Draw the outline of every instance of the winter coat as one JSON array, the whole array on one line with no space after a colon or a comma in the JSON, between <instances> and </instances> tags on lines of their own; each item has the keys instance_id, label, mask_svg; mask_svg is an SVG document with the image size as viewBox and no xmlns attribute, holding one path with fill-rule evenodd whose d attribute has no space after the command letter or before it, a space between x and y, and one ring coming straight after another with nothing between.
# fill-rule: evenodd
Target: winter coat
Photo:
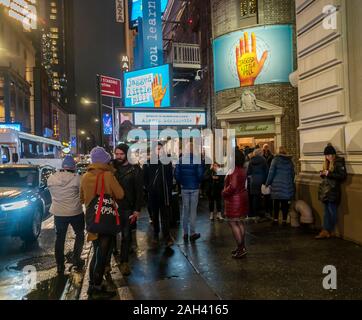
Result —
<instances>
[{"instance_id":1,"label":"winter coat","mask_svg":"<svg viewBox=\"0 0 362 320\"><path fill-rule=\"evenodd\" d=\"M77 174L65 171L60 171L50 176L47 183L52 199L52 203L50 209L50 213L56 216L60 216L67 217L75 216L83 213L83 209L80 200L80 176Z\"/></svg>"},{"instance_id":2,"label":"winter coat","mask_svg":"<svg viewBox=\"0 0 362 320\"><path fill-rule=\"evenodd\" d=\"M105 194L111 195L114 200L119 200L123 199L124 195L124 190L119 184L114 175L114 170L111 165L104 164L100 164L97 163L89 165L87 172L83 176L81 180L80 197L82 203L88 206L95 196L95 191L97 175L104 172L104 178ZM101 180L99 180L97 194L100 194L102 185Z\"/></svg>"},{"instance_id":3,"label":"winter coat","mask_svg":"<svg viewBox=\"0 0 362 320\"><path fill-rule=\"evenodd\" d=\"M345 159L341 157L337 157L335 161L334 168L334 172L329 172L328 176L322 176L322 181L319 188L319 197L320 201L325 202L332 202L339 203L341 199L341 183L346 179L347 175L345 164Z\"/></svg>"},{"instance_id":4,"label":"winter coat","mask_svg":"<svg viewBox=\"0 0 362 320\"><path fill-rule=\"evenodd\" d=\"M161 201L166 206L170 206L172 197L173 175L173 169L171 161L168 165L162 164L159 160L159 164L150 164L150 162L147 162L144 167L144 185L147 191L149 201L154 201L156 202Z\"/></svg>"},{"instance_id":5,"label":"winter coat","mask_svg":"<svg viewBox=\"0 0 362 320\"><path fill-rule=\"evenodd\" d=\"M224 200L224 210L226 218L239 218L247 215L248 211L248 193L245 187L245 183L247 177L245 168L235 167L234 171L226 176L224 189L222 193Z\"/></svg>"},{"instance_id":6,"label":"winter coat","mask_svg":"<svg viewBox=\"0 0 362 320\"><path fill-rule=\"evenodd\" d=\"M262 184L265 184L268 174L269 169L268 168L267 162L263 156L254 156L251 160L248 166L247 175L249 177L250 177L248 181L250 183L249 188L248 188L251 195L260 195L261 193L261 188Z\"/></svg>"},{"instance_id":7,"label":"winter coat","mask_svg":"<svg viewBox=\"0 0 362 320\"><path fill-rule=\"evenodd\" d=\"M270 168L272 161L274 157L274 156L270 151L267 153L264 152L264 153L263 157L265 158L267 162L268 168Z\"/></svg>"},{"instance_id":8,"label":"winter coat","mask_svg":"<svg viewBox=\"0 0 362 320\"><path fill-rule=\"evenodd\" d=\"M204 166L201 164L194 164L192 154L190 157L190 164L182 164L182 158L180 157L179 162L180 163L176 165L175 174L176 181L181 185L183 190L198 190L203 179L204 173Z\"/></svg>"},{"instance_id":9,"label":"winter coat","mask_svg":"<svg viewBox=\"0 0 362 320\"><path fill-rule=\"evenodd\" d=\"M204 179L205 187L205 191L208 197L211 198L220 197L223 190L225 177L222 175L217 175L217 174L214 170L209 167L205 170ZM216 176L219 179L214 179L212 178Z\"/></svg>"},{"instance_id":10,"label":"winter coat","mask_svg":"<svg viewBox=\"0 0 362 320\"><path fill-rule=\"evenodd\" d=\"M295 176L294 165L291 156L284 155L280 154L280 155L275 156L272 162L266 184L267 186L271 186L271 198L274 200L290 200L294 198L295 192L295 186L294 182Z\"/></svg>"},{"instance_id":11,"label":"winter coat","mask_svg":"<svg viewBox=\"0 0 362 320\"><path fill-rule=\"evenodd\" d=\"M141 168L137 165L129 164L125 166L120 165L114 160L113 165L115 170L114 174L118 182L124 191L124 198L118 201L118 204L121 211L129 211L133 212L135 211L140 212L144 202L143 195L143 173Z\"/></svg>"}]
</instances>

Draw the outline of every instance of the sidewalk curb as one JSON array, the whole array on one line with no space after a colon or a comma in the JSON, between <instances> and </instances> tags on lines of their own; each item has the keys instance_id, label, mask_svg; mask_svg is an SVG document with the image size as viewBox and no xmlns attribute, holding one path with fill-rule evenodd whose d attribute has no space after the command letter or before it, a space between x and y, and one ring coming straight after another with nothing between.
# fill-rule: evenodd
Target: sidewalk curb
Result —
<instances>
[{"instance_id":1,"label":"sidewalk curb","mask_svg":"<svg viewBox=\"0 0 362 320\"><path fill-rule=\"evenodd\" d=\"M60 300L80 300L80 299L84 285L85 281L84 280L88 273L91 254L91 250L92 246L91 242L87 242L84 248L82 253L82 257L85 261L86 270L82 272L71 272L68 280L66 284L62 295Z\"/></svg>"}]
</instances>

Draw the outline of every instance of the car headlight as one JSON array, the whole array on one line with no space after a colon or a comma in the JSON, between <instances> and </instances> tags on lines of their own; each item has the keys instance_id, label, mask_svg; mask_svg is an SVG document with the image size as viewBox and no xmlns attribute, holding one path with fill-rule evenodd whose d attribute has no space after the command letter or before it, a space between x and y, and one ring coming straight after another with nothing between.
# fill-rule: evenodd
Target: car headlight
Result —
<instances>
[{"instance_id":1,"label":"car headlight","mask_svg":"<svg viewBox=\"0 0 362 320\"><path fill-rule=\"evenodd\" d=\"M21 209L26 207L30 205L29 201L25 200L21 201L20 201L4 204L3 204L0 206L2 211L9 211Z\"/></svg>"}]
</instances>

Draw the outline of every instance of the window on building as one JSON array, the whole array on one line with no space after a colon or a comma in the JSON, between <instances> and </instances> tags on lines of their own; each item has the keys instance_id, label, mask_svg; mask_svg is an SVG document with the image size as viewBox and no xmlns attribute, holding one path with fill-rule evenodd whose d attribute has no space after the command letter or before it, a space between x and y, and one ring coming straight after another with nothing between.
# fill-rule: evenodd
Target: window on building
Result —
<instances>
[{"instance_id":1,"label":"window on building","mask_svg":"<svg viewBox=\"0 0 362 320\"><path fill-rule=\"evenodd\" d=\"M58 39L59 38L58 34L51 34L50 38L51 37L53 39Z\"/></svg>"},{"instance_id":2,"label":"window on building","mask_svg":"<svg viewBox=\"0 0 362 320\"><path fill-rule=\"evenodd\" d=\"M240 7L241 5L241 17L244 18L245 18L256 15L257 11L257 0L241 0Z\"/></svg>"},{"instance_id":3,"label":"window on building","mask_svg":"<svg viewBox=\"0 0 362 320\"><path fill-rule=\"evenodd\" d=\"M52 8L51 11L51 13L56 14L57 13L57 9L56 8Z\"/></svg>"},{"instance_id":4,"label":"window on building","mask_svg":"<svg viewBox=\"0 0 362 320\"><path fill-rule=\"evenodd\" d=\"M51 20L57 20L57 16L53 14L51 14L50 17Z\"/></svg>"},{"instance_id":5,"label":"window on building","mask_svg":"<svg viewBox=\"0 0 362 320\"><path fill-rule=\"evenodd\" d=\"M54 33L58 33L58 28L50 28L50 31Z\"/></svg>"},{"instance_id":6,"label":"window on building","mask_svg":"<svg viewBox=\"0 0 362 320\"><path fill-rule=\"evenodd\" d=\"M51 7L56 7L56 3L55 2L51 2Z\"/></svg>"}]
</instances>

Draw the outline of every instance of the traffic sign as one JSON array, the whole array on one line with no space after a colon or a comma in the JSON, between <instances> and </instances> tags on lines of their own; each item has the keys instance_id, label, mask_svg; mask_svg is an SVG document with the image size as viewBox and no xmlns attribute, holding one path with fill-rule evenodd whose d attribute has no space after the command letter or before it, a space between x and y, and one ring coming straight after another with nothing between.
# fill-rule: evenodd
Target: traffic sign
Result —
<instances>
[{"instance_id":1,"label":"traffic sign","mask_svg":"<svg viewBox=\"0 0 362 320\"><path fill-rule=\"evenodd\" d=\"M102 96L106 96L114 98L121 98L121 80L118 79L105 76L100 76L100 80L101 94Z\"/></svg>"}]
</instances>

